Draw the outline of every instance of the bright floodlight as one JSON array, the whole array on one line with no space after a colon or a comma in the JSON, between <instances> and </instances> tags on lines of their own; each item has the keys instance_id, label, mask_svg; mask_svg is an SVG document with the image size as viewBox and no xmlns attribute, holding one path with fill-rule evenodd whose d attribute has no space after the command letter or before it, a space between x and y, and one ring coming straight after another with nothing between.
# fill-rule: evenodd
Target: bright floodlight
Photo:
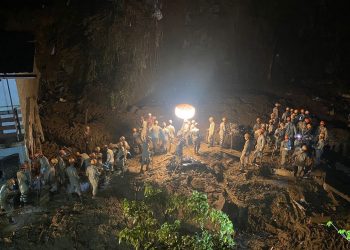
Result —
<instances>
[{"instance_id":1,"label":"bright floodlight","mask_svg":"<svg viewBox=\"0 0 350 250\"><path fill-rule=\"evenodd\" d=\"M195 114L195 109L192 105L186 104L180 104L176 106L175 111L176 116L180 118L185 120L186 119L191 119Z\"/></svg>"}]
</instances>

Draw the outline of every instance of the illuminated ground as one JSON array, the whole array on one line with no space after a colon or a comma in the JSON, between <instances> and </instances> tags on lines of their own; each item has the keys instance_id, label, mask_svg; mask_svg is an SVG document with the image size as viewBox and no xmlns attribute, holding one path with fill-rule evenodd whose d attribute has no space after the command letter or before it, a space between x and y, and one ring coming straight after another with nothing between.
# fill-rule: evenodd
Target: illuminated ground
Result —
<instances>
[{"instance_id":1,"label":"illuminated ground","mask_svg":"<svg viewBox=\"0 0 350 250\"><path fill-rule=\"evenodd\" d=\"M97 200L92 200L86 196L83 203L67 202L64 195L55 196L55 201L41 207L47 213L42 213L38 207L30 217L24 215L17 215L18 221L16 233L10 233L15 228L6 227L7 235L2 238L1 244L18 249L37 249L38 244L44 248L51 246L55 248L88 248L92 249L109 248L127 249L124 245L119 246L116 237L117 232L122 228L123 222L121 215L120 203L122 198L137 199L141 198L142 186L145 181L155 183L171 192L187 194L193 190L197 190L207 193L211 204L229 214L234 223L237 232L236 239L239 249L264 249L274 247L278 249L345 249L350 246L332 231L325 228L321 223L331 218L339 223L344 223L349 220L347 212L349 208L338 196L333 201L322 188L312 180L308 179L297 182L292 178L285 178L274 176L269 173L269 166L267 162L264 168L251 167L243 173L239 171L238 159L221 153L218 147L209 150L204 143L199 156L192 155L192 148L185 149L185 155L204 164L181 167L175 172L169 170L168 166L171 155L155 156L150 171L140 174L139 162L137 158L129 161L129 172L123 179L116 173L112 178L106 189L101 191ZM268 161L269 157L264 160Z\"/></svg>"}]
</instances>

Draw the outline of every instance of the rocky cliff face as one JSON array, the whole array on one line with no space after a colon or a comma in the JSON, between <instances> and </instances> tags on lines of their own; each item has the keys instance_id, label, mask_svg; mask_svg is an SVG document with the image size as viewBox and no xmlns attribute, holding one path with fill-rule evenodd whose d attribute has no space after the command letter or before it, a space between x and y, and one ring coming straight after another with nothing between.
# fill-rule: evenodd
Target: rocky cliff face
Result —
<instances>
[{"instance_id":1,"label":"rocky cliff face","mask_svg":"<svg viewBox=\"0 0 350 250\"><path fill-rule=\"evenodd\" d=\"M207 94L220 89L229 93L233 87L251 86L265 90L270 87L265 82L273 82L290 86L302 84L301 79L346 79L348 73L346 69L346 25L337 27L336 23L349 21L342 11L343 1L332 2L324 1L269 1L263 4L258 0L189 0L120 0L100 1L94 0L38 1L34 4L24 0L10 1L5 0L1 12L0 23L6 30L31 31L36 35L36 63L41 75L39 93L40 112L46 138L61 145L80 144L82 127L86 124L90 125L98 145L114 139L135 124L135 117L126 117L124 110L151 94L163 101L188 99L193 97L205 99ZM159 9L164 18L157 21Z\"/></svg>"}]
</instances>

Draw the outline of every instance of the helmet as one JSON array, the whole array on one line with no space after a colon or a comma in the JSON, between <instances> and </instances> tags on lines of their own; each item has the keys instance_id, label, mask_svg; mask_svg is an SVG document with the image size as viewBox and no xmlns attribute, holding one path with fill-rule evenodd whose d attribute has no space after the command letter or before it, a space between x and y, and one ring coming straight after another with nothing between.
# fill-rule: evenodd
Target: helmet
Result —
<instances>
[{"instance_id":1,"label":"helmet","mask_svg":"<svg viewBox=\"0 0 350 250\"><path fill-rule=\"evenodd\" d=\"M134 133L138 131L136 130L138 129L134 128L132 130Z\"/></svg>"},{"instance_id":2,"label":"helmet","mask_svg":"<svg viewBox=\"0 0 350 250\"><path fill-rule=\"evenodd\" d=\"M120 141L125 141L125 137L123 136L121 136L120 139Z\"/></svg>"},{"instance_id":3,"label":"helmet","mask_svg":"<svg viewBox=\"0 0 350 250\"><path fill-rule=\"evenodd\" d=\"M245 139L249 139L250 138L250 134L249 133L245 133L244 136Z\"/></svg>"},{"instance_id":4,"label":"helmet","mask_svg":"<svg viewBox=\"0 0 350 250\"><path fill-rule=\"evenodd\" d=\"M172 120L169 120L169 124L172 124Z\"/></svg>"},{"instance_id":5,"label":"helmet","mask_svg":"<svg viewBox=\"0 0 350 250\"><path fill-rule=\"evenodd\" d=\"M91 162L91 165L96 165L97 164L97 160L95 159L93 159L89 162Z\"/></svg>"},{"instance_id":6,"label":"helmet","mask_svg":"<svg viewBox=\"0 0 350 250\"><path fill-rule=\"evenodd\" d=\"M307 146L305 145L303 145L302 148L303 151L307 151Z\"/></svg>"},{"instance_id":7,"label":"helmet","mask_svg":"<svg viewBox=\"0 0 350 250\"><path fill-rule=\"evenodd\" d=\"M53 158L49 161L53 164L57 164L58 163L58 159L57 158Z\"/></svg>"},{"instance_id":8,"label":"helmet","mask_svg":"<svg viewBox=\"0 0 350 250\"><path fill-rule=\"evenodd\" d=\"M286 111L289 111L291 109L288 107L286 107Z\"/></svg>"},{"instance_id":9,"label":"helmet","mask_svg":"<svg viewBox=\"0 0 350 250\"><path fill-rule=\"evenodd\" d=\"M287 135L284 136L285 139L289 139L289 136Z\"/></svg>"},{"instance_id":10,"label":"helmet","mask_svg":"<svg viewBox=\"0 0 350 250\"><path fill-rule=\"evenodd\" d=\"M75 163L75 159L73 158L69 158L68 162L71 164Z\"/></svg>"},{"instance_id":11,"label":"helmet","mask_svg":"<svg viewBox=\"0 0 350 250\"><path fill-rule=\"evenodd\" d=\"M100 147L97 146L95 149L96 152L99 152L101 150Z\"/></svg>"},{"instance_id":12,"label":"helmet","mask_svg":"<svg viewBox=\"0 0 350 250\"><path fill-rule=\"evenodd\" d=\"M324 121L320 121L320 125L325 125L325 122Z\"/></svg>"}]
</instances>

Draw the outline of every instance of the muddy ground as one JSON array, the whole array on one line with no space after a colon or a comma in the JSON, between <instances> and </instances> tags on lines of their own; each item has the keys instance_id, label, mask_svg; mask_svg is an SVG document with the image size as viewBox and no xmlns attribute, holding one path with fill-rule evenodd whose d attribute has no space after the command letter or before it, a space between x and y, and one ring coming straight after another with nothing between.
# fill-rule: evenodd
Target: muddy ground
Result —
<instances>
[{"instance_id":1,"label":"muddy ground","mask_svg":"<svg viewBox=\"0 0 350 250\"><path fill-rule=\"evenodd\" d=\"M139 158L129 160L129 173L122 177L118 174L114 174L105 189L101 190L96 200L92 200L89 194L85 194L83 203L67 200L64 194L56 195L53 202L48 203L35 207L30 206L16 213L17 225L4 227L1 232L0 247L7 249L130 249L123 244L119 245L117 235L124 225L120 204L123 198L134 199L142 199L142 187L144 182L151 182L163 187L170 192L189 194L194 190L205 192L213 206L226 212L234 222L236 234L237 249L349 249L350 245L333 230L325 227L324 223L331 219L340 227L349 228L350 224L349 203L336 196L331 197L323 188L312 179L303 179L297 181L293 178L281 177L271 174L271 169L268 163L270 156L265 156L265 163L263 167L250 167L244 172L239 171L238 158L221 152L219 147L208 149L204 143L199 156L194 156L190 147L185 150L185 155L197 163L181 167L174 171L168 166L172 154L155 156L150 170L144 173L140 173Z\"/></svg>"}]
</instances>

